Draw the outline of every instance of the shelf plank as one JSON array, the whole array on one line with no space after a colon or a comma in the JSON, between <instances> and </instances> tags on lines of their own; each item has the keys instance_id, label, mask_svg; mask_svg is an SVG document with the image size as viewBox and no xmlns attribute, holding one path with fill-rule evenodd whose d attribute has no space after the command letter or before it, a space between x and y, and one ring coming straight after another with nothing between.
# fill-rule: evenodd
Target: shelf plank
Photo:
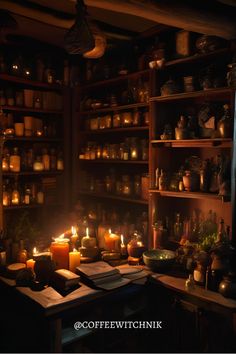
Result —
<instances>
[{"instance_id":1,"label":"shelf plank","mask_svg":"<svg viewBox=\"0 0 236 354\"><path fill-rule=\"evenodd\" d=\"M16 176L29 176L33 175L44 176L50 176L59 175L63 173L63 171L27 171L15 172L11 172L3 171L3 176L10 176L8 177Z\"/></svg>"},{"instance_id":2,"label":"shelf plank","mask_svg":"<svg viewBox=\"0 0 236 354\"><path fill-rule=\"evenodd\" d=\"M51 84L34 80L26 79L24 78L6 74L1 73L3 74L0 74L0 80L14 83L19 84L26 86L35 87L39 89L56 90L62 90L63 88L63 86L58 84Z\"/></svg>"},{"instance_id":3,"label":"shelf plank","mask_svg":"<svg viewBox=\"0 0 236 354\"><path fill-rule=\"evenodd\" d=\"M80 131L82 132L80 133L90 135L95 134L105 134L112 133L110 134L116 133L129 132L144 131L148 132L149 131L149 127L147 126L138 126L136 127L132 126L131 127L127 127L115 128L107 129L89 130Z\"/></svg>"},{"instance_id":4,"label":"shelf plank","mask_svg":"<svg viewBox=\"0 0 236 354\"><path fill-rule=\"evenodd\" d=\"M211 88L206 90L202 90L191 92L184 92L170 95L162 96L155 96L150 98L149 101L152 102L165 102L181 100L186 99L198 98L205 97L203 98L211 97L219 95L226 95L230 96L234 91L232 88L228 87L224 87L222 88Z\"/></svg>"},{"instance_id":5,"label":"shelf plank","mask_svg":"<svg viewBox=\"0 0 236 354\"><path fill-rule=\"evenodd\" d=\"M53 114L62 115L63 113L63 111L59 110L49 110L33 108L24 107L16 106L11 106L3 105L5 106L1 106L2 110L18 112L27 112L32 113L49 114Z\"/></svg>"},{"instance_id":6,"label":"shelf plank","mask_svg":"<svg viewBox=\"0 0 236 354\"><path fill-rule=\"evenodd\" d=\"M135 164L148 165L148 161L146 159L145 161L141 160L114 160L110 159L106 160L100 159L93 160L85 159L80 159L78 160L83 162L90 163L99 163L117 164Z\"/></svg>"},{"instance_id":7,"label":"shelf plank","mask_svg":"<svg viewBox=\"0 0 236 354\"><path fill-rule=\"evenodd\" d=\"M126 75L122 75L112 78L105 80L95 82L87 84L81 86L81 90L86 90L96 88L103 86L107 86L109 85L116 84L123 81L138 77L139 76L148 76L150 72L150 69L146 69L146 70L139 71L137 72L129 73Z\"/></svg>"},{"instance_id":8,"label":"shelf plank","mask_svg":"<svg viewBox=\"0 0 236 354\"><path fill-rule=\"evenodd\" d=\"M129 109L139 108L144 107L149 107L149 104L147 103L135 103L131 104L125 105L110 107L104 108L91 110L87 111L80 111L79 113L82 115L88 115L102 113L117 111Z\"/></svg>"},{"instance_id":9,"label":"shelf plank","mask_svg":"<svg viewBox=\"0 0 236 354\"><path fill-rule=\"evenodd\" d=\"M21 137L13 136L14 137L6 136L4 137L4 141L14 141L21 142L19 141L25 142L29 141L36 142L62 142L62 139L58 138L42 137L33 136L25 137L26 136Z\"/></svg>"},{"instance_id":10,"label":"shelf plank","mask_svg":"<svg viewBox=\"0 0 236 354\"><path fill-rule=\"evenodd\" d=\"M79 191L79 194L82 195L90 197L101 198L115 200L122 201L130 203L139 204L148 205L148 200L135 199L131 198L121 197L119 196L102 193L95 193L84 191Z\"/></svg>"},{"instance_id":11,"label":"shelf plank","mask_svg":"<svg viewBox=\"0 0 236 354\"><path fill-rule=\"evenodd\" d=\"M184 192L165 191L160 191L156 189L149 189L149 192L152 193L156 193L161 196L164 197L184 198L197 199L208 199L225 202L230 202L230 197L220 196L216 194L207 193L195 192L190 192L182 191Z\"/></svg>"},{"instance_id":12,"label":"shelf plank","mask_svg":"<svg viewBox=\"0 0 236 354\"><path fill-rule=\"evenodd\" d=\"M9 211L23 209L35 209L51 207L62 207L62 205L58 203L54 203L50 204L35 204L23 205L19 205L3 206L3 210L5 211Z\"/></svg>"},{"instance_id":13,"label":"shelf plank","mask_svg":"<svg viewBox=\"0 0 236 354\"><path fill-rule=\"evenodd\" d=\"M231 51L230 48L222 48L205 54L201 54L197 53L191 56L185 57L186 58L181 58L170 60L165 63L164 68L166 67L168 68L172 66L176 66L180 65L189 64L200 62L201 62L204 60L213 59L217 56L228 54L230 54Z\"/></svg>"},{"instance_id":14,"label":"shelf plank","mask_svg":"<svg viewBox=\"0 0 236 354\"><path fill-rule=\"evenodd\" d=\"M151 140L151 144L161 147L179 148L178 147L182 148L186 147L187 148L195 147L199 148L203 147L213 147L230 148L233 146L233 142L231 138L218 138L214 139L196 139L176 140Z\"/></svg>"}]
</instances>

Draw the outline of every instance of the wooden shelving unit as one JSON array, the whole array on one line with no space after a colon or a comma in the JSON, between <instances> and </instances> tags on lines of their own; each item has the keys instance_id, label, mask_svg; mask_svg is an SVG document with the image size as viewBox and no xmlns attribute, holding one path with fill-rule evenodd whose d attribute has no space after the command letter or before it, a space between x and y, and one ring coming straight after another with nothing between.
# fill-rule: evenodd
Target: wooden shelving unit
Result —
<instances>
[{"instance_id":1,"label":"wooden shelving unit","mask_svg":"<svg viewBox=\"0 0 236 354\"><path fill-rule=\"evenodd\" d=\"M145 131L147 132L149 131L149 127L147 126L139 126L135 127L128 127L116 128L106 129L90 130L86 130L81 132L81 134L91 135L104 134L122 133Z\"/></svg>"},{"instance_id":2,"label":"wooden shelving unit","mask_svg":"<svg viewBox=\"0 0 236 354\"><path fill-rule=\"evenodd\" d=\"M199 199L203 199L219 201L224 202L230 202L230 197L221 196L216 194L195 192L189 192L185 191L181 192L169 191L160 191L156 189L150 189L149 192L152 193L156 193L161 196L164 197L182 198Z\"/></svg>"},{"instance_id":3,"label":"wooden shelving unit","mask_svg":"<svg viewBox=\"0 0 236 354\"><path fill-rule=\"evenodd\" d=\"M57 90L61 91L63 88L63 86L55 83L51 84L43 82L33 80L20 77L14 76L8 74L2 73L0 73L0 80L13 83L14 84L18 84L22 85L26 87L29 87L47 90Z\"/></svg>"},{"instance_id":4,"label":"wooden shelving unit","mask_svg":"<svg viewBox=\"0 0 236 354\"><path fill-rule=\"evenodd\" d=\"M98 193L83 191L79 191L79 194L95 198L108 199L116 201L120 201L125 202L137 204L148 205L148 201L146 200L137 199L131 198L122 197L114 195L103 193Z\"/></svg>"},{"instance_id":5,"label":"wooden shelving unit","mask_svg":"<svg viewBox=\"0 0 236 354\"><path fill-rule=\"evenodd\" d=\"M91 110L86 111L82 111L81 110L80 115L90 115L102 113L118 111L122 110L126 110L145 107L149 107L149 104L147 103L132 103L134 104L130 104L117 106L102 108Z\"/></svg>"},{"instance_id":6,"label":"wooden shelving unit","mask_svg":"<svg viewBox=\"0 0 236 354\"><path fill-rule=\"evenodd\" d=\"M222 139L224 138L220 138L216 139L204 139L174 140L151 140L151 144L161 147L165 147L176 148L180 147L181 148L195 148L200 147L198 148L205 147L212 147L231 148L233 144L233 143L232 139L228 138Z\"/></svg>"},{"instance_id":7,"label":"wooden shelving unit","mask_svg":"<svg viewBox=\"0 0 236 354\"><path fill-rule=\"evenodd\" d=\"M132 160L124 161L126 160L112 160L114 159L102 160L103 159L92 160L80 159L79 161L87 163L95 164L99 163L104 164L135 164L144 165L148 165L148 161Z\"/></svg>"},{"instance_id":8,"label":"wooden shelving unit","mask_svg":"<svg viewBox=\"0 0 236 354\"><path fill-rule=\"evenodd\" d=\"M58 115L63 115L63 111L57 110L39 109L31 107L12 106L3 105L1 107L3 111L15 112L19 112L19 113L23 112L32 113L49 114Z\"/></svg>"}]
</instances>

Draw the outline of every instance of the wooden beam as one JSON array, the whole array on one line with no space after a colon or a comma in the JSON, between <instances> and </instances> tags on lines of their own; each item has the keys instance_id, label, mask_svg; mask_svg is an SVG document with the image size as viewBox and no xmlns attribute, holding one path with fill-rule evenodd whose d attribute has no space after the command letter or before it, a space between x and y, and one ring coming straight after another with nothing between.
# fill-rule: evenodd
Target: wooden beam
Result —
<instances>
[{"instance_id":1,"label":"wooden beam","mask_svg":"<svg viewBox=\"0 0 236 354\"><path fill-rule=\"evenodd\" d=\"M219 10L213 6L210 8L204 5L199 4L195 5L193 1L173 0L118 0L120 1L112 0L85 0L86 5L122 13L124 13L140 17L151 20L155 22L192 31L210 35L215 35L229 40L236 38L236 23L234 17L230 10L224 12Z\"/></svg>"}]
</instances>

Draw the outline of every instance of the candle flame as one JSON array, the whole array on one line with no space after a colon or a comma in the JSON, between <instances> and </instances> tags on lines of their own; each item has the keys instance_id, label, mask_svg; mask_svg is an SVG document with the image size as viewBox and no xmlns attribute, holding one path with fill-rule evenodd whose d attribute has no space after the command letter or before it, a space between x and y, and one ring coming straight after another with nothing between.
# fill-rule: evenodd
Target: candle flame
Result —
<instances>
[{"instance_id":1,"label":"candle flame","mask_svg":"<svg viewBox=\"0 0 236 354\"><path fill-rule=\"evenodd\" d=\"M89 237L89 229L90 228L86 227L86 237Z\"/></svg>"},{"instance_id":2,"label":"candle flame","mask_svg":"<svg viewBox=\"0 0 236 354\"><path fill-rule=\"evenodd\" d=\"M73 226L72 225L71 230L72 235L76 235L77 234L76 229L77 228Z\"/></svg>"},{"instance_id":3,"label":"candle flame","mask_svg":"<svg viewBox=\"0 0 236 354\"><path fill-rule=\"evenodd\" d=\"M37 248L35 246L33 249L33 254L36 254L37 252Z\"/></svg>"},{"instance_id":4,"label":"candle flame","mask_svg":"<svg viewBox=\"0 0 236 354\"><path fill-rule=\"evenodd\" d=\"M143 245L142 241L138 241L137 244L139 247L142 247Z\"/></svg>"},{"instance_id":5,"label":"candle flame","mask_svg":"<svg viewBox=\"0 0 236 354\"><path fill-rule=\"evenodd\" d=\"M121 245L124 245L124 237L125 236L121 235Z\"/></svg>"},{"instance_id":6,"label":"candle flame","mask_svg":"<svg viewBox=\"0 0 236 354\"><path fill-rule=\"evenodd\" d=\"M109 229L109 233L111 236L111 229Z\"/></svg>"},{"instance_id":7,"label":"candle flame","mask_svg":"<svg viewBox=\"0 0 236 354\"><path fill-rule=\"evenodd\" d=\"M73 248L73 252L77 252L76 248Z\"/></svg>"},{"instance_id":8,"label":"candle flame","mask_svg":"<svg viewBox=\"0 0 236 354\"><path fill-rule=\"evenodd\" d=\"M64 233L59 236L58 237L59 239L63 239L64 237Z\"/></svg>"}]
</instances>

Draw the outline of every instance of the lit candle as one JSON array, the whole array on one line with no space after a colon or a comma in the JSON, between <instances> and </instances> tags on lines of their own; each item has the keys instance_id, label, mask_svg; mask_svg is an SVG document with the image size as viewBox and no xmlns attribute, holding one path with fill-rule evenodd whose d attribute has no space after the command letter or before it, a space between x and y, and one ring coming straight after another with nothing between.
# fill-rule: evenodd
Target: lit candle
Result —
<instances>
[{"instance_id":1,"label":"lit candle","mask_svg":"<svg viewBox=\"0 0 236 354\"><path fill-rule=\"evenodd\" d=\"M71 228L71 233L72 233L71 237L71 241L73 245L75 245L77 240L78 240L78 235L75 227L73 225Z\"/></svg>"},{"instance_id":2,"label":"lit candle","mask_svg":"<svg viewBox=\"0 0 236 354\"><path fill-rule=\"evenodd\" d=\"M80 264L80 252L75 249L74 248L73 252L69 252L69 270L73 272L77 271L76 270L76 266L77 268Z\"/></svg>"},{"instance_id":3,"label":"lit candle","mask_svg":"<svg viewBox=\"0 0 236 354\"><path fill-rule=\"evenodd\" d=\"M63 233L62 235L55 239L51 244L50 250L52 254L52 259L55 263L57 269L68 269L69 255L69 239L65 238Z\"/></svg>"},{"instance_id":4,"label":"lit candle","mask_svg":"<svg viewBox=\"0 0 236 354\"><path fill-rule=\"evenodd\" d=\"M26 267L28 268L32 268L30 269L34 270L35 262L33 259L30 259L26 261Z\"/></svg>"},{"instance_id":5,"label":"lit candle","mask_svg":"<svg viewBox=\"0 0 236 354\"><path fill-rule=\"evenodd\" d=\"M127 248L125 244L124 243L124 238L122 234L121 236L121 254L122 256L126 256L127 254Z\"/></svg>"},{"instance_id":6,"label":"lit candle","mask_svg":"<svg viewBox=\"0 0 236 354\"><path fill-rule=\"evenodd\" d=\"M119 243L120 239L118 235L112 233L111 230L112 229L109 229L109 233L104 235L106 245L109 250L111 251L115 251L119 250Z\"/></svg>"},{"instance_id":7,"label":"lit candle","mask_svg":"<svg viewBox=\"0 0 236 354\"><path fill-rule=\"evenodd\" d=\"M89 230L87 226L86 231L86 236L82 238L81 243L82 247L89 248L97 247L96 246L96 238L94 237L90 237L89 234Z\"/></svg>"}]
</instances>

